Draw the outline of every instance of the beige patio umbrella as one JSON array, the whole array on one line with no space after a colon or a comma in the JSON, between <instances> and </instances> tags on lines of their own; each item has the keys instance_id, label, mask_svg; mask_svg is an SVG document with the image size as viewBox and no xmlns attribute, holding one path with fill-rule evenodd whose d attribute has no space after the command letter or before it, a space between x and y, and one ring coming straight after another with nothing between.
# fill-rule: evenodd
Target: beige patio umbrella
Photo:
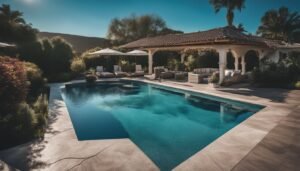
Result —
<instances>
[{"instance_id":1,"label":"beige patio umbrella","mask_svg":"<svg viewBox=\"0 0 300 171\"><path fill-rule=\"evenodd\" d=\"M0 48L11 47L15 47L15 45L11 44L3 43L5 42L0 42Z\"/></svg>"},{"instance_id":2,"label":"beige patio umbrella","mask_svg":"<svg viewBox=\"0 0 300 171\"><path fill-rule=\"evenodd\" d=\"M148 56L148 53L144 51L140 50L132 50L134 51L127 52L126 55L133 56Z\"/></svg>"},{"instance_id":3,"label":"beige patio umbrella","mask_svg":"<svg viewBox=\"0 0 300 171\"><path fill-rule=\"evenodd\" d=\"M134 56L135 58L135 64L136 62L136 57L139 56L148 56L148 53L144 51L140 50L133 50L131 51L126 53L126 55L130 56Z\"/></svg>"},{"instance_id":4,"label":"beige patio umbrella","mask_svg":"<svg viewBox=\"0 0 300 171\"><path fill-rule=\"evenodd\" d=\"M90 53L89 54L89 55L94 56L115 56L124 55L126 54L119 51L107 48L105 49L100 50Z\"/></svg>"},{"instance_id":5,"label":"beige patio umbrella","mask_svg":"<svg viewBox=\"0 0 300 171\"><path fill-rule=\"evenodd\" d=\"M107 60L109 56L123 56L126 54L119 51L108 48L104 48L106 49L99 50L88 54L89 56L100 57L104 57L106 58L105 62L106 60L106 67L108 67L108 60Z\"/></svg>"}]
</instances>

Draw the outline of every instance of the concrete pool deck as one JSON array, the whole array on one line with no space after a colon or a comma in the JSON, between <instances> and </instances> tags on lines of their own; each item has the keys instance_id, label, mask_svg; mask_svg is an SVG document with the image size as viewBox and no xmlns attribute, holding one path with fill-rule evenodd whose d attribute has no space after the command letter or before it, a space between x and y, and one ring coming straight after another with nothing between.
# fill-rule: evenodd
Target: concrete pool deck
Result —
<instances>
[{"instance_id":1,"label":"concrete pool deck","mask_svg":"<svg viewBox=\"0 0 300 171\"><path fill-rule=\"evenodd\" d=\"M266 107L223 135L200 151L195 154L173 169L176 170L291 170L299 167L300 151L300 146L298 142L300 141L300 90L267 89L239 88L221 88L217 90L206 85L197 84L181 83L170 81L159 82L155 81L141 80L150 83L179 88L241 101L264 105ZM78 141L75 133L65 104L60 95L60 87L64 84L51 84L49 107L49 127L43 140L38 140L0 152L0 160L2 160L11 166L21 170L134 170L159 170L157 166L129 139L98 140L86 141Z\"/></svg>"}]
</instances>

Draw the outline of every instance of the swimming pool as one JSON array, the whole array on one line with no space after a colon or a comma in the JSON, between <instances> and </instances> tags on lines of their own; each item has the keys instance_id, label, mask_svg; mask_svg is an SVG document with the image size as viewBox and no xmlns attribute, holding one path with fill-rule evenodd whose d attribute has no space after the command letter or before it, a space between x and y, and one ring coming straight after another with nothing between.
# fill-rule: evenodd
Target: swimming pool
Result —
<instances>
[{"instance_id":1,"label":"swimming pool","mask_svg":"<svg viewBox=\"0 0 300 171\"><path fill-rule=\"evenodd\" d=\"M62 91L62 95L68 109L78 140L112 139L129 138L162 170L170 170L194 154L262 108L262 106L239 102L192 92L138 82L124 81L116 82L102 82L92 86L82 84L66 86Z\"/></svg>"}]
</instances>

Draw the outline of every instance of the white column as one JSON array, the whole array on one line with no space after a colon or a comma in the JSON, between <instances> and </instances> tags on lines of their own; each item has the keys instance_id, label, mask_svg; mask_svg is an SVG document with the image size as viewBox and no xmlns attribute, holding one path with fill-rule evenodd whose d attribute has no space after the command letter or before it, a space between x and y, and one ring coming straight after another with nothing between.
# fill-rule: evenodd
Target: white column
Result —
<instances>
[{"instance_id":1,"label":"white column","mask_svg":"<svg viewBox=\"0 0 300 171\"><path fill-rule=\"evenodd\" d=\"M241 62L242 68L242 74L243 76L246 72L246 66L245 59L245 55L243 55L242 58Z\"/></svg>"},{"instance_id":2,"label":"white column","mask_svg":"<svg viewBox=\"0 0 300 171\"><path fill-rule=\"evenodd\" d=\"M227 63L227 51L224 49L220 50L218 50L219 56L219 78L220 76L219 80L219 84L221 84L223 81L225 77L225 71Z\"/></svg>"},{"instance_id":3,"label":"white column","mask_svg":"<svg viewBox=\"0 0 300 171\"><path fill-rule=\"evenodd\" d=\"M148 73L151 74L152 74L153 66L153 52L154 51L150 50L148 52Z\"/></svg>"},{"instance_id":4,"label":"white column","mask_svg":"<svg viewBox=\"0 0 300 171\"><path fill-rule=\"evenodd\" d=\"M184 62L185 53L183 51L181 54L181 63L185 63Z\"/></svg>"},{"instance_id":5,"label":"white column","mask_svg":"<svg viewBox=\"0 0 300 171\"><path fill-rule=\"evenodd\" d=\"M237 57L235 57L235 64L234 62L235 66L235 71L238 71L239 69L239 58Z\"/></svg>"}]
</instances>

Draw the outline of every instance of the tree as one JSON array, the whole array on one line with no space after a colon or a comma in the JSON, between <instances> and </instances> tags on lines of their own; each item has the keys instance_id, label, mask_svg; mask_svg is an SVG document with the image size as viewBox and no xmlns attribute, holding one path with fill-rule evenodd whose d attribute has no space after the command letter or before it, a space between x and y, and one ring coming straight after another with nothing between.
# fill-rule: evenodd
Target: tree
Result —
<instances>
[{"instance_id":1,"label":"tree","mask_svg":"<svg viewBox=\"0 0 300 171\"><path fill-rule=\"evenodd\" d=\"M25 20L21 17L24 15L20 12L11 10L10 6L5 4L3 4L0 8L0 41L8 42L13 43L19 44L23 44L27 42L36 41L37 37L36 36L37 30L33 28L32 28L30 24L26 24Z\"/></svg>"},{"instance_id":2,"label":"tree","mask_svg":"<svg viewBox=\"0 0 300 171\"><path fill-rule=\"evenodd\" d=\"M237 28L236 26L237 30L238 30L243 33L247 32L245 29L244 25L241 23L239 24L238 24Z\"/></svg>"},{"instance_id":3,"label":"tree","mask_svg":"<svg viewBox=\"0 0 300 171\"><path fill-rule=\"evenodd\" d=\"M176 31L168 28L166 25L165 21L159 17L154 15L145 15L137 17L138 16L133 15L127 18L119 19L116 18L111 21L108 31L107 37L115 42L115 43L120 44L125 43L139 39L147 37L150 37L160 35L175 33L183 33L180 31Z\"/></svg>"},{"instance_id":4,"label":"tree","mask_svg":"<svg viewBox=\"0 0 300 171\"><path fill-rule=\"evenodd\" d=\"M0 7L0 17L4 19L4 21L5 21L11 24L26 24L25 20L22 17L23 15L24 14L18 11L13 11L11 10L9 5L5 4L2 4L2 7Z\"/></svg>"},{"instance_id":5,"label":"tree","mask_svg":"<svg viewBox=\"0 0 300 171\"><path fill-rule=\"evenodd\" d=\"M257 34L261 35L262 37L274 39L283 40L289 42L293 42L296 34L299 34L300 30L300 16L298 12L290 12L287 7L282 7L277 10L271 10L267 11L263 17L261 19L261 25L258 27Z\"/></svg>"},{"instance_id":6,"label":"tree","mask_svg":"<svg viewBox=\"0 0 300 171\"><path fill-rule=\"evenodd\" d=\"M241 8L245 8L245 0L209 0L210 4L214 7L216 13L217 13L223 8L227 8L227 15L226 15L228 26L233 26L234 12L235 9L238 9L240 11L243 9Z\"/></svg>"},{"instance_id":7,"label":"tree","mask_svg":"<svg viewBox=\"0 0 300 171\"><path fill-rule=\"evenodd\" d=\"M71 61L74 55L72 48L72 46L63 39L59 37L55 37L50 40L46 39L42 41L43 45L43 53L41 61L40 59L40 64L42 69L47 76L50 75L55 75L59 73L68 72L70 71L70 67Z\"/></svg>"}]
</instances>

